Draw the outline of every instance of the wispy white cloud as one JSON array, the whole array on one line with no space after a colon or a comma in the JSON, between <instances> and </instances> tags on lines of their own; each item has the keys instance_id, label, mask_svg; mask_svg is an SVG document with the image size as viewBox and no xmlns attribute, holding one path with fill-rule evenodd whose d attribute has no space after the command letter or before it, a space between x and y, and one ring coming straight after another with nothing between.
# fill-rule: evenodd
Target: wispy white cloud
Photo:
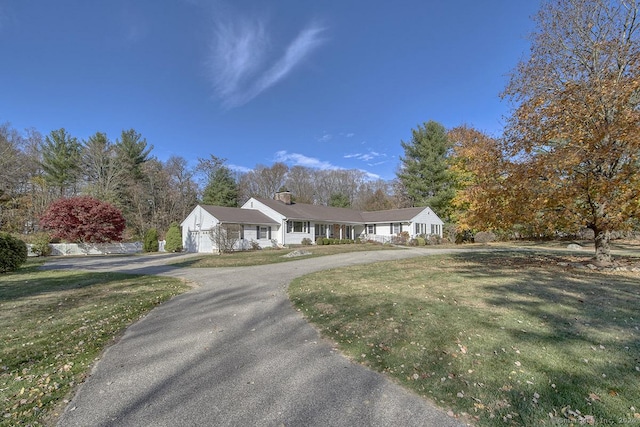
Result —
<instances>
[{"instance_id":1,"label":"wispy white cloud","mask_svg":"<svg viewBox=\"0 0 640 427\"><path fill-rule=\"evenodd\" d=\"M245 173L251 172L253 169L246 167L238 165L232 164L228 164L227 167L231 170L236 172Z\"/></svg>"},{"instance_id":2,"label":"wispy white cloud","mask_svg":"<svg viewBox=\"0 0 640 427\"><path fill-rule=\"evenodd\" d=\"M333 170L344 169L334 165L329 162L320 160L316 158L306 156L302 154L296 153L290 153L284 150L276 152L276 153L273 161L286 163L286 164L303 166L323 170Z\"/></svg>"},{"instance_id":3,"label":"wispy white cloud","mask_svg":"<svg viewBox=\"0 0 640 427\"><path fill-rule=\"evenodd\" d=\"M316 158L297 153L290 153L285 150L276 152L274 158L274 162L282 162L291 166L302 166L322 170L343 170L347 168L337 166L329 162L320 160ZM380 175L371 172L364 169L357 169L366 174L367 178L374 180L381 179Z\"/></svg>"},{"instance_id":4,"label":"wispy white cloud","mask_svg":"<svg viewBox=\"0 0 640 427\"><path fill-rule=\"evenodd\" d=\"M370 151L366 153L359 153L347 154L343 156L344 158L349 159L353 158L356 159L367 162L380 157L386 157L386 155L374 151Z\"/></svg>"},{"instance_id":5,"label":"wispy white cloud","mask_svg":"<svg viewBox=\"0 0 640 427\"><path fill-rule=\"evenodd\" d=\"M327 142L333 139L333 135L330 134L325 132L322 136L318 137L317 140L319 142Z\"/></svg>"},{"instance_id":6,"label":"wispy white cloud","mask_svg":"<svg viewBox=\"0 0 640 427\"><path fill-rule=\"evenodd\" d=\"M308 25L285 47L283 54L272 54L277 49L281 49L281 46L273 47L265 18L250 19L222 16L214 22L214 33L209 61L211 77L215 91L227 108L233 108L245 104L283 79L324 41L322 35L325 29L314 23Z\"/></svg>"}]
</instances>

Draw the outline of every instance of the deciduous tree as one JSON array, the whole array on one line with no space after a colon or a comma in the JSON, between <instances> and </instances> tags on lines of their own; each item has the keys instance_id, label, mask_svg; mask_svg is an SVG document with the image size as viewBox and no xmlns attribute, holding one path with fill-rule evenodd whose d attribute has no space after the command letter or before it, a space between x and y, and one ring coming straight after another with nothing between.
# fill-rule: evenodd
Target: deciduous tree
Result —
<instances>
[{"instance_id":1,"label":"deciduous tree","mask_svg":"<svg viewBox=\"0 0 640 427\"><path fill-rule=\"evenodd\" d=\"M82 170L87 186L85 190L86 193L102 200L115 201L117 193L118 187L122 185L126 170L120 162L117 156L116 146L109 141L106 134L101 132L97 132L84 143L82 151Z\"/></svg>"},{"instance_id":2,"label":"deciduous tree","mask_svg":"<svg viewBox=\"0 0 640 427\"><path fill-rule=\"evenodd\" d=\"M471 127L463 125L449 131L448 137L452 144L452 154L449 159L451 173L455 181L456 192L452 202L452 219L456 224L459 232L470 230L494 230L509 231L517 221L528 222L520 210L512 209L508 201L512 199L512 183L513 177L508 174L510 164L504 155L501 141Z\"/></svg>"},{"instance_id":3,"label":"deciduous tree","mask_svg":"<svg viewBox=\"0 0 640 427\"><path fill-rule=\"evenodd\" d=\"M276 192L285 186L287 174L289 169L287 165L280 162L276 162L272 166L258 165L251 171L242 176L242 186L245 193L245 198L253 197L268 198L273 198Z\"/></svg>"},{"instance_id":4,"label":"deciduous tree","mask_svg":"<svg viewBox=\"0 0 640 427\"><path fill-rule=\"evenodd\" d=\"M125 228L125 220L121 212L112 205L89 196L80 196L69 198L64 198L54 201L40 219L40 227L51 232L52 237L61 239L71 242L94 243L102 243L122 240L122 234Z\"/></svg>"},{"instance_id":5,"label":"deciduous tree","mask_svg":"<svg viewBox=\"0 0 640 427\"><path fill-rule=\"evenodd\" d=\"M376 211L392 209L392 204L390 199L388 195L380 188L379 188L365 199L362 210L369 211Z\"/></svg>"},{"instance_id":6,"label":"deciduous tree","mask_svg":"<svg viewBox=\"0 0 640 427\"><path fill-rule=\"evenodd\" d=\"M578 0L544 1L536 19L537 28L532 36L530 55L517 66L504 93L517 107L507 126L508 153L512 156L514 168L510 173L519 195L512 200L511 208L520 212L533 211L547 227L570 232L586 226L595 232L596 259L605 263L611 260L609 243L611 231L629 228L640 213L640 166L640 31L639 6L637 0Z\"/></svg>"},{"instance_id":7,"label":"deciduous tree","mask_svg":"<svg viewBox=\"0 0 640 427\"><path fill-rule=\"evenodd\" d=\"M211 234L209 236L215 248L222 253L227 253L235 251L238 247L238 243L241 240L242 226L237 224L219 224L211 230Z\"/></svg>"}]
</instances>

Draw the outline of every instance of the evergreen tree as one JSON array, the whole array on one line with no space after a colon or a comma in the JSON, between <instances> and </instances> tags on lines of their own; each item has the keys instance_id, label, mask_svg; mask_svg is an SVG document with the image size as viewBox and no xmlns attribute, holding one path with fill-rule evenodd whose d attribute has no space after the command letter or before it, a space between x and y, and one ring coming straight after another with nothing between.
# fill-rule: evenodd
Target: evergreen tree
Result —
<instances>
[{"instance_id":1,"label":"evergreen tree","mask_svg":"<svg viewBox=\"0 0 640 427\"><path fill-rule=\"evenodd\" d=\"M408 142L400 141L406 155L400 159L402 163L397 176L402 183L413 206L429 206L444 219L448 219L450 210L450 203L455 191L454 187L453 178L449 171L447 159L451 147L445 128L440 124L434 121L430 121L412 131L412 139Z\"/></svg>"},{"instance_id":2,"label":"evergreen tree","mask_svg":"<svg viewBox=\"0 0 640 427\"><path fill-rule=\"evenodd\" d=\"M167 231L165 239L166 239L165 248L166 252L178 252L182 251L182 240L180 228L177 223L172 223Z\"/></svg>"},{"instance_id":3,"label":"evergreen tree","mask_svg":"<svg viewBox=\"0 0 640 427\"><path fill-rule=\"evenodd\" d=\"M213 173L203 192L203 203L209 205L233 207L237 207L238 189L236 183L229 168L220 165Z\"/></svg>"},{"instance_id":4,"label":"evergreen tree","mask_svg":"<svg viewBox=\"0 0 640 427\"><path fill-rule=\"evenodd\" d=\"M347 208L351 207L351 204L349 198L345 194L339 193L335 193L330 196L329 202L329 206L336 207Z\"/></svg>"},{"instance_id":5,"label":"evergreen tree","mask_svg":"<svg viewBox=\"0 0 640 427\"><path fill-rule=\"evenodd\" d=\"M76 138L68 134L64 128L52 131L46 136L45 141L42 146L42 166L45 181L50 185L58 189L60 196L68 195L69 192L73 193L76 191L71 191L77 183L79 177L80 171L81 145Z\"/></svg>"},{"instance_id":6,"label":"evergreen tree","mask_svg":"<svg viewBox=\"0 0 640 427\"><path fill-rule=\"evenodd\" d=\"M154 146L147 148L147 141L141 134L132 129L121 132L121 139L116 141L116 145L119 163L123 169L129 173L131 178L136 180L142 178L143 174L141 167L142 164L149 160L149 156Z\"/></svg>"},{"instance_id":7,"label":"evergreen tree","mask_svg":"<svg viewBox=\"0 0 640 427\"><path fill-rule=\"evenodd\" d=\"M144 238L143 248L144 252L158 252L159 248L158 233L155 228L151 228L146 231Z\"/></svg>"},{"instance_id":8,"label":"evergreen tree","mask_svg":"<svg viewBox=\"0 0 640 427\"><path fill-rule=\"evenodd\" d=\"M209 158L199 158L196 170L203 175L204 187L202 201L203 204L220 206L236 207L238 203L238 195L239 191L237 182L234 178L230 169L224 165L226 159L219 158L211 154Z\"/></svg>"}]
</instances>

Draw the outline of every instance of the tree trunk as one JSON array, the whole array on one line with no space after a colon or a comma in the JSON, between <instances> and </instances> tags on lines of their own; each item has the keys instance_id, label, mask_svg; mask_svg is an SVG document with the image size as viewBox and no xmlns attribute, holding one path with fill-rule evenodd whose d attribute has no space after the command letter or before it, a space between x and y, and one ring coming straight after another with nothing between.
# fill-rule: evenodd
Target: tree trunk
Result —
<instances>
[{"instance_id":1,"label":"tree trunk","mask_svg":"<svg viewBox=\"0 0 640 427\"><path fill-rule=\"evenodd\" d=\"M596 261L600 263L606 264L611 263L612 260L610 250L610 231L606 230L595 230L595 243Z\"/></svg>"}]
</instances>

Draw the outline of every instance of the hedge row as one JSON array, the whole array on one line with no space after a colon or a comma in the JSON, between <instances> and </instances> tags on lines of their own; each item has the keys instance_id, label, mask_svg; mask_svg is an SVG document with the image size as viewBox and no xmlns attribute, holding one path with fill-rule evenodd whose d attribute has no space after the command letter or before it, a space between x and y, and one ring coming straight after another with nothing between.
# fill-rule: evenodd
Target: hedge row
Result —
<instances>
[{"instance_id":1,"label":"hedge row","mask_svg":"<svg viewBox=\"0 0 640 427\"><path fill-rule=\"evenodd\" d=\"M358 240L346 239L324 238L320 237L316 239L316 245L330 245L349 244L360 243L359 238Z\"/></svg>"}]
</instances>

